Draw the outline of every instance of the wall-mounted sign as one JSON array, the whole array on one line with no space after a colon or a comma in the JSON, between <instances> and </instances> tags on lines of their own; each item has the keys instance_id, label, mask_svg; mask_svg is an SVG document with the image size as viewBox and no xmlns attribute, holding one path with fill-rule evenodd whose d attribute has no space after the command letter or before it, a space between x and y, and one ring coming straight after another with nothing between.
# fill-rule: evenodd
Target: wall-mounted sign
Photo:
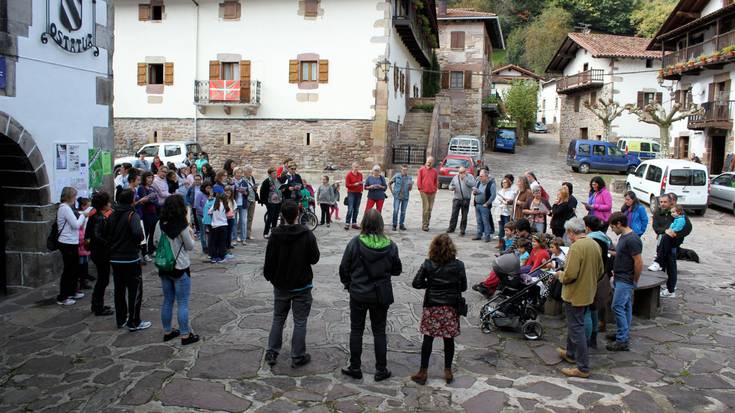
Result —
<instances>
[{"instance_id":1,"label":"wall-mounted sign","mask_svg":"<svg viewBox=\"0 0 735 413\"><path fill-rule=\"evenodd\" d=\"M6 59L4 56L0 56L0 89L5 89L6 87Z\"/></svg>"},{"instance_id":2,"label":"wall-mounted sign","mask_svg":"<svg viewBox=\"0 0 735 413\"><path fill-rule=\"evenodd\" d=\"M91 49L94 56L99 56L99 49L96 45L96 0L46 0L46 30L41 36L42 43L48 43L49 38L61 48L71 53L81 53Z\"/></svg>"}]
</instances>

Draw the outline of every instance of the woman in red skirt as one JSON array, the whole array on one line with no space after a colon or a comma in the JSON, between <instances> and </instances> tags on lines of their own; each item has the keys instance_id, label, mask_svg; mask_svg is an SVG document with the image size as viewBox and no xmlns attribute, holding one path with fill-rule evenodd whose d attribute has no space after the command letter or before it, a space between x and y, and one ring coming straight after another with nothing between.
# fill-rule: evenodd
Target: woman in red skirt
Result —
<instances>
[{"instance_id":1,"label":"woman in red skirt","mask_svg":"<svg viewBox=\"0 0 735 413\"><path fill-rule=\"evenodd\" d=\"M432 240L429 250L429 258L424 261L412 283L413 287L417 289L426 289L423 304L423 313L420 328L423 338L420 371L410 378L418 384L425 385L427 378L427 371L434 338L439 337L443 338L444 344L445 367L444 375L447 385L453 381L453 375L451 367L454 354L454 338L460 334L459 314L457 310L462 293L467 290L467 282L464 263L456 258L456 248L450 237L446 234L440 234Z\"/></svg>"}]
</instances>

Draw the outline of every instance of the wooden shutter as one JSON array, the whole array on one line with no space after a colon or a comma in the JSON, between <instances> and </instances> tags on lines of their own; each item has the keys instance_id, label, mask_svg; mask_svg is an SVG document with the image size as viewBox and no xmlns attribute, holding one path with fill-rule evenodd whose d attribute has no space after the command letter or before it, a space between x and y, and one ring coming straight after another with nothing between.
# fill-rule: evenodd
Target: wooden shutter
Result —
<instances>
[{"instance_id":1,"label":"wooden shutter","mask_svg":"<svg viewBox=\"0 0 735 413\"><path fill-rule=\"evenodd\" d=\"M227 0L222 4L223 10L223 18L227 20L238 20L241 16L241 6L239 1L235 1Z\"/></svg>"},{"instance_id":2,"label":"wooden shutter","mask_svg":"<svg viewBox=\"0 0 735 413\"><path fill-rule=\"evenodd\" d=\"M209 63L209 80L219 80L220 78L220 62L217 60L211 60Z\"/></svg>"},{"instance_id":3,"label":"wooden shutter","mask_svg":"<svg viewBox=\"0 0 735 413\"><path fill-rule=\"evenodd\" d=\"M441 74L441 88L444 89L448 89L449 87L449 72L447 71L442 71Z\"/></svg>"},{"instance_id":4,"label":"wooden shutter","mask_svg":"<svg viewBox=\"0 0 735 413\"><path fill-rule=\"evenodd\" d=\"M289 60L289 83L299 83L299 61L297 60Z\"/></svg>"},{"instance_id":5,"label":"wooden shutter","mask_svg":"<svg viewBox=\"0 0 735 413\"><path fill-rule=\"evenodd\" d=\"M328 83L328 74L329 70L328 69L329 65L328 60L319 60L318 65L319 63L319 73L318 82L321 83Z\"/></svg>"},{"instance_id":6,"label":"wooden shutter","mask_svg":"<svg viewBox=\"0 0 735 413\"><path fill-rule=\"evenodd\" d=\"M306 17L316 17L318 14L318 0L304 0L305 14Z\"/></svg>"},{"instance_id":7,"label":"wooden shutter","mask_svg":"<svg viewBox=\"0 0 735 413\"><path fill-rule=\"evenodd\" d=\"M151 18L151 6L148 4L139 4L139 17L138 15L139 21L149 21Z\"/></svg>"},{"instance_id":8,"label":"wooden shutter","mask_svg":"<svg viewBox=\"0 0 735 413\"><path fill-rule=\"evenodd\" d=\"M450 47L453 49L464 49L465 45L465 32L463 31L453 31L450 35Z\"/></svg>"},{"instance_id":9,"label":"wooden shutter","mask_svg":"<svg viewBox=\"0 0 735 413\"><path fill-rule=\"evenodd\" d=\"M137 84L140 85L146 85L147 83L147 64L145 63L138 63L137 66Z\"/></svg>"},{"instance_id":10,"label":"wooden shutter","mask_svg":"<svg viewBox=\"0 0 735 413\"><path fill-rule=\"evenodd\" d=\"M716 84L714 83L710 83L709 86L708 97L708 101L711 102L715 101L716 99Z\"/></svg>"},{"instance_id":11,"label":"wooden shutter","mask_svg":"<svg viewBox=\"0 0 735 413\"><path fill-rule=\"evenodd\" d=\"M682 94L685 91L681 90L677 90L674 95L674 102L677 104L681 104L682 98L681 100Z\"/></svg>"},{"instance_id":12,"label":"wooden shutter","mask_svg":"<svg viewBox=\"0 0 735 413\"><path fill-rule=\"evenodd\" d=\"M644 92L640 91L638 92L637 93L637 107L642 109L645 105L645 96Z\"/></svg>"},{"instance_id":13,"label":"wooden shutter","mask_svg":"<svg viewBox=\"0 0 735 413\"><path fill-rule=\"evenodd\" d=\"M241 102L250 102L251 94L251 62L247 60L242 60L244 61L240 61L240 84L241 88L240 92L241 96Z\"/></svg>"},{"instance_id":14,"label":"wooden shutter","mask_svg":"<svg viewBox=\"0 0 735 413\"><path fill-rule=\"evenodd\" d=\"M397 92L399 88L399 83L400 79L399 70L396 64L393 67L393 78L394 92Z\"/></svg>"},{"instance_id":15,"label":"wooden shutter","mask_svg":"<svg viewBox=\"0 0 735 413\"><path fill-rule=\"evenodd\" d=\"M400 75L399 84L400 91L401 93L405 93L405 76L402 72Z\"/></svg>"},{"instance_id":16,"label":"wooden shutter","mask_svg":"<svg viewBox=\"0 0 735 413\"><path fill-rule=\"evenodd\" d=\"M472 87L472 71L465 71L464 76L464 88L467 89L471 89Z\"/></svg>"},{"instance_id":17,"label":"wooden shutter","mask_svg":"<svg viewBox=\"0 0 735 413\"><path fill-rule=\"evenodd\" d=\"M724 86L723 87L722 92L720 92L719 100L725 103L730 100L730 94L731 80L729 79L724 82Z\"/></svg>"},{"instance_id":18,"label":"wooden shutter","mask_svg":"<svg viewBox=\"0 0 735 413\"><path fill-rule=\"evenodd\" d=\"M655 92L655 96L654 98L656 103L661 104L662 104L662 94L661 92L657 92L656 94Z\"/></svg>"},{"instance_id":19,"label":"wooden shutter","mask_svg":"<svg viewBox=\"0 0 735 413\"><path fill-rule=\"evenodd\" d=\"M164 85L173 85L174 81L174 63L168 62L167 61L164 65Z\"/></svg>"}]
</instances>

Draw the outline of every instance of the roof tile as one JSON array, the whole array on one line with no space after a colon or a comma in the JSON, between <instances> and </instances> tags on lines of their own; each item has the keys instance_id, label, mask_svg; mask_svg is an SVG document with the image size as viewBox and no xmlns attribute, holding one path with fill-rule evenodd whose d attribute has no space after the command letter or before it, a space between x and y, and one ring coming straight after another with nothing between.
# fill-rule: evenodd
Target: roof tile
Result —
<instances>
[{"instance_id":1,"label":"roof tile","mask_svg":"<svg viewBox=\"0 0 735 413\"><path fill-rule=\"evenodd\" d=\"M569 38L591 53L595 57L612 57L660 59L662 56L662 51L654 51L646 50L651 41L650 38L593 33L580 33L574 32L568 34Z\"/></svg>"},{"instance_id":2,"label":"roof tile","mask_svg":"<svg viewBox=\"0 0 735 413\"><path fill-rule=\"evenodd\" d=\"M477 11L471 8L447 8L447 12L445 16L439 16L440 18L465 17L480 17L478 18L487 17L494 17L497 15L493 13Z\"/></svg>"}]
</instances>

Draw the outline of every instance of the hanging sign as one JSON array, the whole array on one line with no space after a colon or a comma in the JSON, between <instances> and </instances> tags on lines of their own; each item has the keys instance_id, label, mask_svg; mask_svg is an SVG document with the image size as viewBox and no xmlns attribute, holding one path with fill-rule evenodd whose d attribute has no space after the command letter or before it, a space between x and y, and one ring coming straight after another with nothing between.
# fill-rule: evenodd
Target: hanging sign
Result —
<instances>
[{"instance_id":1,"label":"hanging sign","mask_svg":"<svg viewBox=\"0 0 735 413\"><path fill-rule=\"evenodd\" d=\"M82 53L91 49L94 56L99 56L99 49L96 45L96 0L46 0L46 30L41 36L41 42L45 44L51 39L57 46L70 53Z\"/></svg>"},{"instance_id":2,"label":"hanging sign","mask_svg":"<svg viewBox=\"0 0 735 413\"><path fill-rule=\"evenodd\" d=\"M4 56L0 56L0 89L5 89L6 87L6 59Z\"/></svg>"}]
</instances>

